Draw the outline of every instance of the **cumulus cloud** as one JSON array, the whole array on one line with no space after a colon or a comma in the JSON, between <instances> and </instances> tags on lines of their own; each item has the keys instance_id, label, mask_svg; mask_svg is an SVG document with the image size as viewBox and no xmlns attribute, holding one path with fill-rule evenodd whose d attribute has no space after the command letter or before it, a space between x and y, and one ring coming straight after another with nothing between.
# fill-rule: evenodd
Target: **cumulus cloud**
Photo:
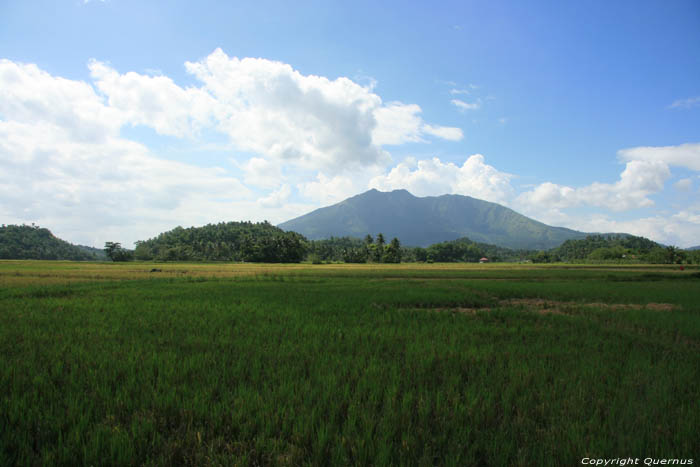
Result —
<instances>
[{"instance_id":1,"label":"cumulus cloud","mask_svg":"<svg viewBox=\"0 0 700 467\"><path fill-rule=\"evenodd\" d=\"M624 161L639 161L662 162L670 166L684 167L696 171L700 171L700 143L687 143L674 146L652 147L635 147L618 151L618 157Z\"/></svg>"},{"instance_id":2,"label":"cumulus cloud","mask_svg":"<svg viewBox=\"0 0 700 467\"><path fill-rule=\"evenodd\" d=\"M43 225L60 228L67 225L79 226L86 230L98 231L121 227L128 223L161 224L170 219L170 228L182 218L182 209L192 202L207 202L215 198L221 204L250 197L250 191L237 180L219 168L204 168L156 158L143 145L115 137L98 142L85 142L72 140L70 133L59 127L46 124L36 125L0 121L0 161L3 167L4 189L2 193L3 217L17 221L34 220ZM138 239L130 236L129 241Z\"/></svg>"},{"instance_id":3,"label":"cumulus cloud","mask_svg":"<svg viewBox=\"0 0 700 467\"><path fill-rule=\"evenodd\" d=\"M441 195L447 193L461 194L500 203L507 203L513 192L510 182L512 175L500 171L485 163L484 155L476 154L471 156L460 166L450 162L444 164L438 157L427 160L421 160L417 162L410 160L399 164L391 170L388 174L375 177L370 181L370 186L382 190L390 190L404 188L418 196Z\"/></svg>"},{"instance_id":4,"label":"cumulus cloud","mask_svg":"<svg viewBox=\"0 0 700 467\"><path fill-rule=\"evenodd\" d=\"M174 83L170 78L163 76L150 76L131 72L120 74L106 64L92 59L88 65L96 86L101 93L106 96L110 109L119 113L122 121L135 125L145 125L151 127L159 134L181 137L189 136L208 125L217 107L217 103L207 92L197 88L184 89Z\"/></svg>"},{"instance_id":5,"label":"cumulus cloud","mask_svg":"<svg viewBox=\"0 0 700 467\"><path fill-rule=\"evenodd\" d=\"M127 120L121 110L111 106L86 83L52 76L34 65L25 65L2 60L0 66L0 162L2 180L0 211L5 222L35 221L59 232L72 231L71 239L98 245L117 231L122 232L117 240L127 244L139 238L137 234L157 226L172 228L184 218L201 220L203 211L199 208L198 215L184 216L185 212L194 215L193 204L224 205L249 198L251 191L220 167L205 168L158 158L144 145L119 137L119 129Z\"/></svg>"},{"instance_id":6,"label":"cumulus cloud","mask_svg":"<svg viewBox=\"0 0 700 467\"><path fill-rule=\"evenodd\" d=\"M272 188L277 187L285 180L280 165L259 157L253 157L241 166L244 172L244 180L247 184L265 188Z\"/></svg>"},{"instance_id":7,"label":"cumulus cloud","mask_svg":"<svg viewBox=\"0 0 700 467\"><path fill-rule=\"evenodd\" d=\"M218 49L201 61L186 63L186 69L203 83L202 89L211 94L220 106L214 111L218 129L228 135L240 149L308 168L336 172L343 168L385 164L391 159L381 145L423 141L422 136L425 132L419 105L395 103L384 105L380 97L372 91L372 85L362 86L345 77L332 80L322 76L304 75L287 64L263 59L228 57L222 50ZM455 132L432 132L433 136L454 138Z\"/></svg>"},{"instance_id":8,"label":"cumulus cloud","mask_svg":"<svg viewBox=\"0 0 700 467\"><path fill-rule=\"evenodd\" d=\"M78 141L103 141L109 136L116 135L124 121L119 111L106 106L90 85L84 82L54 77L32 64L22 64L3 59L0 62L0 118L10 122L49 125L62 127L71 139Z\"/></svg>"},{"instance_id":9,"label":"cumulus cloud","mask_svg":"<svg viewBox=\"0 0 700 467\"><path fill-rule=\"evenodd\" d=\"M184 88L165 76L118 71L102 61L89 61L91 83L55 77L33 65L0 59L0 214L5 222L35 222L71 236L67 239L99 246L108 239L128 244L178 225L242 219L283 221L326 204L334 203L372 187L387 190L405 188L419 196L457 193L513 206L527 212L572 224L566 210L578 206L596 206L616 211L653 206L651 195L662 190L673 166L700 171L700 142L666 147L640 147L621 150L617 155L626 165L617 182L568 187L547 181L517 196L511 182L514 176L487 164L481 154L470 155L461 165L436 159L407 160L390 168L391 158L383 146L427 142L433 138L459 142L464 136L461 129L424 121L420 105L397 102L384 103L371 83L365 87L349 79L304 75L287 64L268 60L230 57L218 49L200 61L185 64L199 84ZM229 138L226 157L243 181L223 168L166 160L144 145L121 136L123 126L144 125L161 134L203 143L201 135L216 131ZM628 224L615 224L607 216L593 219L596 230L625 230L683 244L698 227L698 210L687 208L670 217L653 216ZM681 190L692 188L692 180L683 178L674 185Z\"/></svg>"},{"instance_id":10,"label":"cumulus cloud","mask_svg":"<svg viewBox=\"0 0 700 467\"><path fill-rule=\"evenodd\" d=\"M318 173L315 180L307 182L301 183L297 186L300 193L306 198L314 201L323 205L334 204L356 194L364 189L363 185L357 182L351 177L347 175L338 175L330 177L322 173Z\"/></svg>"},{"instance_id":11,"label":"cumulus cloud","mask_svg":"<svg viewBox=\"0 0 700 467\"><path fill-rule=\"evenodd\" d=\"M275 190L266 197L261 198L258 200L258 204L263 207L269 208L272 207L281 207L288 201L291 194L291 188L288 184L284 184L279 189Z\"/></svg>"},{"instance_id":12,"label":"cumulus cloud","mask_svg":"<svg viewBox=\"0 0 700 467\"><path fill-rule=\"evenodd\" d=\"M464 137L461 129L453 127L436 126L424 123L420 116L421 108L415 104L406 105L399 102L393 102L375 110L374 114L377 121L377 126L372 133L372 141L378 145L398 145L410 142L425 142L424 135L429 135L453 141L459 141Z\"/></svg>"},{"instance_id":13,"label":"cumulus cloud","mask_svg":"<svg viewBox=\"0 0 700 467\"><path fill-rule=\"evenodd\" d=\"M368 178L390 162L390 155L381 145L426 141L431 137L455 141L462 138L461 129L427 123L418 104L383 103L371 82L365 87L345 77L333 79L301 73L284 63L262 59L229 57L219 49L200 61L185 63L187 71L199 81L194 86L182 87L163 74L119 72L109 64L95 60L88 61L91 83L55 77L35 65L0 59L0 174L4 182L0 188L0 212L5 222L34 222L51 227L58 233L74 229L71 240L100 245L105 239L129 242L181 223L201 223L218 220L245 219L283 221L319 205L293 201L294 185L301 195L317 204L337 201L365 189ZM148 126L158 134L199 141L204 149L209 143L200 139L211 130L229 137L232 162L247 185L224 169L162 159L145 146L121 136L123 126ZM250 187L272 191L259 197ZM235 157L244 152L248 160L239 163Z\"/></svg>"},{"instance_id":14,"label":"cumulus cloud","mask_svg":"<svg viewBox=\"0 0 700 467\"><path fill-rule=\"evenodd\" d=\"M620 180L613 184L595 182L587 186L576 188L558 185L550 182L543 183L537 186L532 190L524 192L517 197L515 205L527 212L535 212L545 209L559 209L585 205L597 206L616 211L622 211L636 208L653 206L654 202L647 197L662 190L665 182L670 176L670 170L664 162L658 161L635 161L627 162L625 170L620 174Z\"/></svg>"},{"instance_id":15,"label":"cumulus cloud","mask_svg":"<svg viewBox=\"0 0 700 467\"><path fill-rule=\"evenodd\" d=\"M371 133L376 125L373 111L381 106L381 99L376 94L346 78L331 80L324 77L303 75L287 64L263 59L229 57L218 49L202 61L194 63L188 62L185 68L203 83L203 89L212 95L220 105L216 112L217 128L229 136L240 149L269 157L310 167L336 168L342 165L375 164L387 161L388 155L379 146L372 144Z\"/></svg>"},{"instance_id":16,"label":"cumulus cloud","mask_svg":"<svg viewBox=\"0 0 700 467\"><path fill-rule=\"evenodd\" d=\"M416 104L407 105L400 103L394 102L376 110L374 114L378 124L376 128L373 130L372 137L373 142L378 145L397 145L409 142L422 142L421 133L422 120L419 115L421 108Z\"/></svg>"}]
</instances>

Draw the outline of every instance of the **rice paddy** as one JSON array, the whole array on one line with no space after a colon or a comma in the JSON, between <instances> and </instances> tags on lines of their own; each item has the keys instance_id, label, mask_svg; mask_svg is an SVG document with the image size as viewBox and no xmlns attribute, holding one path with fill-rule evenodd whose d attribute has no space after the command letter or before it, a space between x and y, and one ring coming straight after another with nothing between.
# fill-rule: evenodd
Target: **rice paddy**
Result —
<instances>
[{"instance_id":1,"label":"rice paddy","mask_svg":"<svg viewBox=\"0 0 700 467\"><path fill-rule=\"evenodd\" d=\"M284 265L173 263L97 263L2 261L0 265L0 465L572 465L584 458L697 458L700 421L700 271L691 268L635 266L409 264L391 265Z\"/></svg>"}]
</instances>

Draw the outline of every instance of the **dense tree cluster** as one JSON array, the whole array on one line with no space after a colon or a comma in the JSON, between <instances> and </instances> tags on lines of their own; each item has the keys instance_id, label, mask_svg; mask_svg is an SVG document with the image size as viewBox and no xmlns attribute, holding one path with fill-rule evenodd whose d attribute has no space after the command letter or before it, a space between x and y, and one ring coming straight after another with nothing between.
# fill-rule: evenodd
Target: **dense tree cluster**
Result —
<instances>
[{"instance_id":1,"label":"dense tree cluster","mask_svg":"<svg viewBox=\"0 0 700 467\"><path fill-rule=\"evenodd\" d=\"M556 258L563 261L592 260L611 260L627 258L629 256L636 257L647 254L655 248L661 247L657 243L643 237L639 237L628 235L589 235L585 239L577 240L567 240L560 246L551 250L551 255Z\"/></svg>"},{"instance_id":2,"label":"dense tree cluster","mask_svg":"<svg viewBox=\"0 0 700 467\"><path fill-rule=\"evenodd\" d=\"M490 261L517 261L525 259L531 252L524 250L514 250L507 248L489 244L474 242L467 238L463 238L452 241L438 243L430 246L425 250L425 254L428 261L439 262L479 262L482 258L486 258Z\"/></svg>"},{"instance_id":3,"label":"dense tree cluster","mask_svg":"<svg viewBox=\"0 0 700 467\"><path fill-rule=\"evenodd\" d=\"M286 232L266 222L259 223L243 222L228 222L188 228L178 227L149 240L137 242L134 254L135 258L141 260L176 261L235 261L258 262L301 262L307 255L307 240L302 236L294 232Z\"/></svg>"},{"instance_id":4,"label":"dense tree cluster","mask_svg":"<svg viewBox=\"0 0 700 467\"><path fill-rule=\"evenodd\" d=\"M366 262L366 255L364 251L364 243L360 238L346 237L330 237L329 239L309 241L308 259L312 262L341 262L348 258L355 252L357 252L357 261L346 261L349 262Z\"/></svg>"},{"instance_id":5,"label":"dense tree cluster","mask_svg":"<svg viewBox=\"0 0 700 467\"><path fill-rule=\"evenodd\" d=\"M580 240L568 240L558 247L551 250L538 252L530 258L535 262L613 262L665 264L700 263L700 255L671 246L663 246L647 238L621 234L623 235L592 235Z\"/></svg>"},{"instance_id":6,"label":"dense tree cluster","mask_svg":"<svg viewBox=\"0 0 700 467\"><path fill-rule=\"evenodd\" d=\"M104 252L108 258L115 262L124 262L133 260L133 251L123 248L120 243L116 242L105 242Z\"/></svg>"},{"instance_id":7,"label":"dense tree cluster","mask_svg":"<svg viewBox=\"0 0 700 467\"><path fill-rule=\"evenodd\" d=\"M380 232L375 239L369 233L364 240L348 237L332 237L326 240L310 241L309 258L312 262L331 261L342 261L348 263L365 263L369 262L380 263L400 263L406 250L402 247L398 238L394 238L387 244L384 235Z\"/></svg>"},{"instance_id":8,"label":"dense tree cluster","mask_svg":"<svg viewBox=\"0 0 700 467\"><path fill-rule=\"evenodd\" d=\"M1 225L0 230L0 259L72 260L76 261L95 260L102 259L101 255L97 254L95 249L74 245L55 237L48 229L32 225Z\"/></svg>"}]
</instances>

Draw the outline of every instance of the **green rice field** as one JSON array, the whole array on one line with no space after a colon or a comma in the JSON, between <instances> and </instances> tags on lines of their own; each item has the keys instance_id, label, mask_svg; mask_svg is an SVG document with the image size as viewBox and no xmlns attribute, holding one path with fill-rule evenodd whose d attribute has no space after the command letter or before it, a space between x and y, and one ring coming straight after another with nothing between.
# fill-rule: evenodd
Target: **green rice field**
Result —
<instances>
[{"instance_id":1,"label":"green rice field","mask_svg":"<svg viewBox=\"0 0 700 467\"><path fill-rule=\"evenodd\" d=\"M700 273L698 267L459 264L289 265L173 263L103 263L0 261L0 465L427 465L578 465L583 458L617 458L696 459L700 454Z\"/></svg>"}]
</instances>

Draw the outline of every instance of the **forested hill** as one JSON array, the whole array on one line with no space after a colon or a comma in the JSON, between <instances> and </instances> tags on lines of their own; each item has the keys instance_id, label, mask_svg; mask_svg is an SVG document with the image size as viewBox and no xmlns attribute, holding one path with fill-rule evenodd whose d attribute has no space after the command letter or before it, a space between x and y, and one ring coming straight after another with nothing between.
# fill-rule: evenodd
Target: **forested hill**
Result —
<instances>
[{"instance_id":1,"label":"forested hill","mask_svg":"<svg viewBox=\"0 0 700 467\"><path fill-rule=\"evenodd\" d=\"M580 240L569 240L550 252L563 261L572 261L584 259L600 260L613 259L619 259L630 255L634 255L638 256L647 255L655 249L662 249L661 245L649 239L642 237L638 237L626 234L608 234L604 235L592 235Z\"/></svg>"},{"instance_id":2,"label":"forested hill","mask_svg":"<svg viewBox=\"0 0 700 467\"><path fill-rule=\"evenodd\" d=\"M604 234L602 235L592 235L580 240L570 240L565 242L557 248L547 251L541 251L532 256L533 261L540 262L581 262L606 262L668 264L696 263L700 262L700 252L685 250L672 246L664 246L644 237L639 237L626 234Z\"/></svg>"},{"instance_id":3,"label":"forested hill","mask_svg":"<svg viewBox=\"0 0 700 467\"><path fill-rule=\"evenodd\" d=\"M90 260L99 260L104 259L104 253L90 247L74 245L56 237L47 229L32 225L3 225L0 229L0 259L31 259L54 260L73 260L77 261Z\"/></svg>"},{"instance_id":4,"label":"forested hill","mask_svg":"<svg viewBox=\"0 0 700 467\"><path fill-rule=\"evenodd\" d=\"M178 227L149 240L136 242L134 254L135 258L141 260L182 261L235 261L258 262L300 262L305 258L307 251L307 242L303 236L294 232L286 232L266 222L261 223L241 222L228 222L188 228Z\"/></svg>"},{"instance_id":5,"label":"forested hill","mask_svg":"<svg viewBox=\"0 0 700 467\"><path fill-rule=\"evenodd\" d=\"M285 230L295 231L313 240L335 237L353 237L362 238L366 235L381 232L388 238L398 237L404 245L426 247L436 243L454 240L465 237L477 242L511 248L544 250L558 246L568 239L584 238L587 234L564 228L549 226L529 218L501 205L461 195L449 195L426 197L417 197L405 190L395 190L391 192L381 192L373 189L328 207L322 208L278 225Z\"/></svg>"}]
</instances>

